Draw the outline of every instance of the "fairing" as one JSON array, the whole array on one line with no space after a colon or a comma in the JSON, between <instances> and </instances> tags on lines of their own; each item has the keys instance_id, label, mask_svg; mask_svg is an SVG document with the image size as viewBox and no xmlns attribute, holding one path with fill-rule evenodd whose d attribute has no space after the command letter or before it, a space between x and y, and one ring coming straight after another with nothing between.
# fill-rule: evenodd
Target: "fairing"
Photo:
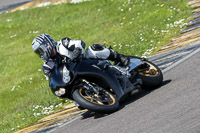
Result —
<instances>
[{"instance_id":1,"label":"fairing","mask_svg":"<svg viewBox=\"0 0 200 133\"><path fill-rule=\"evenodd\" d=\"M56 63L54 70L52 74L52 77L50 82L50 86L53 90L51 91L55 91L56 88L63 87L71 86L74 82L72 82L78 78L89 78L96 79L100 80L102 84L104 84L113 90L119 100L124 96L124 92L121 86L112 71L114 71L110 68L108 66L105 70L105 67L104 69L105 63L100 63L100 61L96 60L82 60L82 61L70 64L69 66L68 64L68 69L72 72L71 74L73 75L71 81L67 84L65 84L62 80L62 71L63 66L58 66Z\"/></svg>"}]
</instances>

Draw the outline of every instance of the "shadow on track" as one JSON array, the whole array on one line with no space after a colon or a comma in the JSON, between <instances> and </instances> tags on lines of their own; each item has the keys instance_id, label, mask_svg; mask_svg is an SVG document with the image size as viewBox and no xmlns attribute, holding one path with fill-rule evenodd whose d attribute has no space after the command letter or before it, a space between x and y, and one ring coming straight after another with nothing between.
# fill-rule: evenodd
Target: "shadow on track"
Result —
<instances>
[{"instance_id":1,"label":"shadow on track","mask_svg":"<svg viewBox=\"0 0 200 133\"><path fill-rule=\"evenodd\" d=\"M151 93L156 90L160 88L159 86L158 88L156 88L152 90L143 90L137 93L132 96L129 97L124 101L120 103L120 107L118 111L117 112L122 109L127 105L138 100L143 97L150 93ZM96 119L104 117L109 115L111 114L102 114L94 112L88 111L83 114L82 115L82 119L86 119L89 118L94 117L94 119ZM167 80L163 81L162 85L161 86L161 87L166 85L170 83L172 80L168 79L170 80Z\"/></svg>"}]
</instances>

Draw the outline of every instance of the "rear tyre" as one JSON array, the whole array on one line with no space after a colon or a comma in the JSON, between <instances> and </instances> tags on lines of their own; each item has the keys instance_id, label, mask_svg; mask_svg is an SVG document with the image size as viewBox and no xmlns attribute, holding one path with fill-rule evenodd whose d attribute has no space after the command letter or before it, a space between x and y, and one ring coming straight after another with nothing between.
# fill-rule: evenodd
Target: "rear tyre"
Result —
<instances>
[{"instance_id":1,"label":"rear tyre","mask_svg":"<svg viewBox=\"0 0 200 133\"><path fill-rule=\"evenodd\" d=\"M73 98L80 106L89 110L92 111L105 114L111 113L117 111L119 108L119 103L117 99L111 93L106 90L102 91L104 92L98 95L95 93L88 90L82 86L81 86L73 92Z\"/></svg>"},{"instance_id":2,"label":"rear tyre","mask_svg":"<svg viewBox=\"0 0 200 133\"><path fill-rule=\"evenodd\" d=\"M146 67L149 68L144 71L141 71L137 74L137 78L142 79L142 88L148 90L154 89L158 87L162 84L163 80L163 76L162 72L156 65L149 61L146 61ZM146 68L141 68L141 69L145 69ZM140 70L140 68L138 69Z\"/></svg>"}]
</instances>

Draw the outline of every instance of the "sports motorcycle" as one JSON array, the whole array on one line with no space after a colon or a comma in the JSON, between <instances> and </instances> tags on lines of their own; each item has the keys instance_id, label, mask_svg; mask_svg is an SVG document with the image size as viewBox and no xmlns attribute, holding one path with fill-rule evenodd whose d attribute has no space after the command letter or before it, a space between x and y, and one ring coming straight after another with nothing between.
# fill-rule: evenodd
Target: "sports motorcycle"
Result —
<instances>
[{"instance_id":1,"label":"sports motorcycle","mask_svg":"<svg viewBox=\"0 0 200 133\"><path fill-rule=\"evenodd\" d=\"M75 61L61 63L57 62L53 70L52 75L50 79L50 87L52 91L57 97L70 99L75 101L76 105L80 108L85 108L91 111L101 113L111 113L119 110L120 102L125 100L128 96L132 95L136 91L142 89L148 89L146 90L154 89L162 84L163 80L163 75L160 69L154 64L146 59L133 56L129 56L130 60L130 65L124 66L119 63L112 63L107 60L96 60L86 59L82 57Z\"/></svg>"}]
</instances>

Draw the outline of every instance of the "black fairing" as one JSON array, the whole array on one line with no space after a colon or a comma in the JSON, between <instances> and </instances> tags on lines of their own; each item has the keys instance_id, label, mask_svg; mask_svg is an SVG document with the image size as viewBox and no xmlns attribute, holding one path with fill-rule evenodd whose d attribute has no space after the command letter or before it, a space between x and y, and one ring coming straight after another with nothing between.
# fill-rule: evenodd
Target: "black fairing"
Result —
<instances>
[{"instance_id":1,"label":"black fairing","mask_svg":"<svg viewBox=\"0 0 200 133\"><path fill-rule=\"evenodd\" d=\"M63 82L62 78L63 74L62 75L63 71L63 65L58 65L57 61L55 64L55 66L52 72L49 85L52 89L56 89L58 87L63 87L67 85Z\"/></svg>"},{"instance_id":2,"label":"black fairing","mask_svg":"<svg viewBox=\"0 0 200 133\"><path fill-rule=\"evenodd\" d=\"M112 88L118 99L119 101L124 95L124 91L123 91L121 86L113 73L113 69L112 71L111 68L107 67L106 70L104 67L106 63L102 63L102 61L96 60L82 60L82 61L74 63L72 63L69 65L66 64L67 68L71 71L71 75L73 75L71 81L66 85L62 80L62 75L63 65L62 65L58 67L58 65L55 65L54 71L53 71L51 80L50 85L50 86L53 90L51 91L53 91L57 88L63 87L68 88L69 85L71 88L71 84L73 84L76 79L82 78L92 80L97 80L100 84L101 86L105 86L109 87L108 89Z\"/></svg>"}]
</instances>

